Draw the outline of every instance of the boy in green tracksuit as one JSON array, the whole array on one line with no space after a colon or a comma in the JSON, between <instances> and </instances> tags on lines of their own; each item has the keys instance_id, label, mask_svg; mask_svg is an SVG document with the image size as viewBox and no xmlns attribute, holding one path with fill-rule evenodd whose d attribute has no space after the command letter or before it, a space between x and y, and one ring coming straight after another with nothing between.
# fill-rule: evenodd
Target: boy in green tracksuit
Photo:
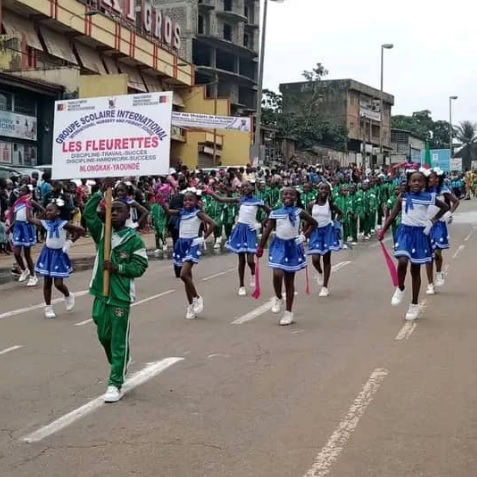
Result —
<instances>
[{"instance_id":1,"label":"boy in green tracksuit","mask_svg":"<svg viewBox=\"0 0 477 477\"><path fill-rule=\"evenodd\" d=\"M334 202L337 207L343 214L341 221L343 229L343 242L346 242L350 236L349 219L349 211L347 208L348 203L347 199L348 191L345 185L337 186L340 190L340 194L334 199Z\"/></svg>"},{"instance_id":2,"label":"boy in green tracksuit","mask_svg":"<svg viewBox=\"0 0 477 477\"><path fill-rule=\"evenodd\" d=\"M387 219L394 207L397 201L401 196L401 192L405 191L405 182L403 186L395 186L393 195L387 200L385 208L385 218ZM401 211L391 225L392 230L393 242L395 242L395 234L400 224L401 224L402 213Z\"/></svg>"},{"instance_id":3,"label":"boy in green tracksuit","mask_svg":"<svg viewBox=\"0 0 477 477\"><path fill-rule=\"evenodd\" d=\"M97 327L98 338L104 349L110 366L110 374L107 391L104 396L104 402L118 402L122 396L121 390L124 380L130 355L129 350L129 321L130 307L135 298L135 292L134 279L143 275L148 267L148 261L144 242L134 229L125 226L130 212L129 205L125 202L117 199L112 202L112 222L111 257L109 261L104 261L104 225L97 213L97 208L103 198L103 192L97 192L91 196L84 210L84 217L89 231L96 244L97 251L95 265L89 291L94 297L92 317ZM107 269L110 274L110 284L108 296L103 296L103 273ZM112 185L113 181L109 179L104 182L105 188Z\"/></svg>"},{"instance_id":4,"label":"boy in green tracksuit","mask_svg":"<svg viewBox=\"0 0 477 477\"><path fill-rule=\"evenodd\" d=\"M355 212L357 219L359 223L359 232L364 238L365 232L365 215L366 207L365 192L363 189L363 183L357 191L355 195Z\"/></svg>"},{"instance_id":5,"label":"boy in green tracksuit","mask_svg":"<svg viewBox=\"0 0 477 477\"><path fill-rule=\"evenodd\" d=\"M167 250L167 244L166 240L167 234L167 226L169 218L165 213L162 207L155 203L151 207L151 211L150 213L155 235L156 251L158 253L160 249Z\"/></svg>"},{"instance_id":6,"label":"boy in green tracksuit","mask_svg":"<svg viewBox=\"0 0 477 477\"><path fill-rule=\"evenodd\" d=\"M224 230L227 241L229 239L238 213L238 205L235 203L224 203L224 214L223 218ZM231 198L238 197L238 194L234 193L231 187L228 187L226 191L226 196Z\"/></svg>"},{"instance_id":7,"label":"boy in green tracksuit","mask_svg":"<svg viewBox=\"0 0 477 477\"><path fill-rule=\"evenodd\" d=\"M365 201L364 233L365 240L369 239L371 235L374 231L376 224L377 200L375 189L374 187L371 187L369 182L364 182L363 186Z\"/></svg>"},{"instance_id":8,"label":"boy in green tracksuit","mask_svg":"<svg viewBox=\"0 0 477 477\"><path fill-rule=\"evenodd\" d=\"M317 193L313 188L312 184L308 182L304 183L302 188L300 192L301 194L300 198L303 206L306 210L310 204L316 200L317 194Z\"/></svg>"},{"instance_id":9,"label":"boy in green tracksuit","mask_svg":"<svg viewBox=\"0 0 477 477\"><path fill-rule=\"evenodd\" d=\"M345 208L348 212L349 219L349 232L351 240L352 245L356 245L358 238L358 219L356 211L356 186L353 182L349 186L349 191L346 200L346 204Z\"/></svg>"},{"instance_id":10,"label":"boy in green tracksuit","mask_svg":"<svg viewBox=\"0 0 477 477\"><path fill-rule=\"evenodd\" d=\"M223 213L224 209L224 204L220 203L209 196L205 195L202 200L203 200L204 208L205 213L213 220L216 225L214 232L214 248L219 250L222 242Z\"/></svg>"}]
</instances>

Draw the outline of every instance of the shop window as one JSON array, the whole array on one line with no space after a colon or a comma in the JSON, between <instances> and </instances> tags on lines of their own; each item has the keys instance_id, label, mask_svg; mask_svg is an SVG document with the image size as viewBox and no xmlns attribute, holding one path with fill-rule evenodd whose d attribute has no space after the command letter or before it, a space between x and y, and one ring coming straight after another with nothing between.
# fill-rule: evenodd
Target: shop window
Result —
<instances>
[{"instance_id":1,"label":"shop window","mask_svg":"<svg viewBox=\"0 0 477 477\"><path fill-rule=\"evenodd\" d=\"M230 25L226 24L224 24L223 27L223 38L228 41L232 41L232 28Z\"/></svg>"},{"instance_id":2,"label":"shop window","mask_svg":"<svg viewBox=\"0 0 477 477\"><path fill-rule=\"evenodd\" d=\"M12 111L13 102L13 98L11 93L4 92L0 91L0 110L5 111Z\"/></svg>"},{"instance_id":3,"label":"shop window","mask_svg":"<svg viewBox=\"0 0 477 477\"><path fill-rule=\"evenodd\" d=\"M198 18L198 32L199 34L203 34L205 33L205 29L204 25L205 25L204 17L201 15L199 15Z\"/></svg>"},{"instance_id":4,"label":"shop window","mask_svg":"<svg viewBox=\"0 0 477 477\"><path fill-rule=\"evenodd\" d=\"M31 116L36 116L36 102L31 96L27 95L20 94L16 94L14 100L15 98L14 105L14 111L20 114L23 114Z\"/></svg>"}]
</instances>

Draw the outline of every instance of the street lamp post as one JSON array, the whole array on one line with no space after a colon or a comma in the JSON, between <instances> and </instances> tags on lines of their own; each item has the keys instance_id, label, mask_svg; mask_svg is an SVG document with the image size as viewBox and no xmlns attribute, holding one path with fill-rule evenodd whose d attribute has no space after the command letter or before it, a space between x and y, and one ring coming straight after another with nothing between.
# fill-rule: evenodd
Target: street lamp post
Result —
<instances>
[{"instance_id":1,"label":"street lamp post","mask_svg":"<svg viewBox=\"0 0 477 477\"><path fill-rule=\"evenodd\" d=\"M255 127L254 142L252 156L256 157L260 157L261 131L261 120L262 98L263 86L265 53L266 33L268 6L268 0L264 0L263 13L262 28L259 55L259 65L258 78L257 93L256 108ZM269 0L277 3L281 3L285 0Z\"/></svg>"},{"instance_id":2,"label":"street lamp post","mask_svg":"<svg viewBox=\"0 0 477 477\"><path fill-rule=\"evenodd\" d=\"M379 149L380 155L383 159L383 163L384 165L383 146L383 110L384 76L384 49L390 49L394 48L394 44L389 43L381 45L381 51L380 86L380 114L379 137Z\"/></svg>"},{"instance_id":3,"label":"street lamp post","mask_svg":"<svg viewBox=\"0 0 477 477\"><path fill-rule=\"evenodd\" d=\"M452 101L458 99L458 96L450 96L449 99L449 143L450 155L450 159L452 159L453 149L453 135L452 114Z\"/></svg>"}]
</instances>

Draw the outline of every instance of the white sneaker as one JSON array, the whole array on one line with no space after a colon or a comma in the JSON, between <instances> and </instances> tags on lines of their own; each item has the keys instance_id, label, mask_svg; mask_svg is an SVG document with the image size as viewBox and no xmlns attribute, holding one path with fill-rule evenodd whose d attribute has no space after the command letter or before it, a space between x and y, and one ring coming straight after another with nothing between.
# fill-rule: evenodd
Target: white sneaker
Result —
<instances>
[{"instance_id":1,"label":"white sneaker","mask_svg":"<svg viewBox=\"0 0 477 477\"><path fill-rule=\"evenodd\" d=\"M113 403L118 402L123 396L123 392L115 386L112 385L108 386L107 390L103 397L105 403Z\"/></svg>"},{"instance_id":2,"label":"white sneaker","mask_svg":"<svg viewBox=\"0 0 477 477\"><path fill-rule=\"evenodd\" d=\"M286 311L285 312L279 323L279 325L284 326L290 325L290 324L294 323L294 316L292 312Z\"/></svg>"},{"instance_id":3,"label":"white sneaker","mask_svg":"<svg viewBox=\"0 0 477 477\"><path fill-rule=\"evenodd\" d=\"M364 238L364 240L370 240L370 235L365 235Z\"/></svg>"},{"instance_id":4,"label":"white sneaker","mask_svg":"<svg viewBox=\"0 0 477 477\"><path fill-rule=\"evenodd\" d=\"M413 321L417 319L419 315L420 310L419 305L413 304L411 304L405 316L405 320L408 321Z\"/></svg>"},{"instance_id":5,"label":"white sneaker","mask_svg":"<svg viewBox=\"0 0 477 477\"><path fill-rule=\"evenodd\" d=\"M324 282L323 273L318 273L317 279L317 283L319 287L323 286Z\"/></svg>"},{"instance_id":6,"label":"white sneaker","mask_svg":"<svg viewBox=\"0 0 477 477\"><path fill-rule=\"evenodd\" d=\"M438 272L436 275L436 279L435 284L436 287L441 287L445 284L445 280L444 275L442 272Z\"/></svg>"},{"instance_id":7,"label":"white sneaker","mask_svg":"<svg viewBox=\"0 0 477 477\"><path fill-rule=\"evenodd\" d=\"M329 296L329 292L328 288L324 287L320 290L319 297L327 297Z\"/></svg>"},{"instance_id":8,"label":"white sneaker","mask_svg":"<svg viewBox=\"0 0 477 477\"><path fill-rule=\"evenodd\" d=\"M161 254L161 250L159 249L155 249L153 253L155 258L159 258Z\"/></svg>"},{"instance_id":9,"label":"white sneaker","mask_svg":"<svg viewBox=\"0 0 477 477\"><path fill-rule=\"evenodd\" d=\"M255 279L255 275L252 275L250 278L249 286L252 288L255 288L256 284Z\"/></svg>"},{"instance_id":10,"label":"white sneaker","mask_svg":"<svg viewBox=\"0 0 477 477\"><path fill-rule=\"evenodd\" d=\"M18 280L20 282L25 282L28 278L30 275L30 271L27 269L26 269L22 271Z\"/></svg>"},{"instance_id":11,"label":"white sneaker","mask_svg":"<svg viewBox=\"0 0 477 477\"><path fill-rule=\"evenodd\" d=\"M436 293L434 284L430 283L432 284L428 284L426 291L426 294L429 295L435 295Z\"/></svg>"},{"instance_id":12,"label":"white sneaker","mask_svg":"<svg viewBox=\"0 0 477 477\"><path fill-rule=\"evenodd\" d=\"M238 291L238 295L242 297L247 295L246 288L244 287L240 287Z\"/></svg>"},{"instance_id":13,"label":"white sneaker","mask_svg":"<svg viewBox=\"0 0 477 477\"><path fill-rule=\"evenodd\" d=\"M168 246L166 245L168 244L164 245L162 251L163 249L163 251L165 254L168 250Z\"/></svg>"},{"instance_id":14,"label":"white sneaker","mask_svg":"<svg viewBox=\"0 0 477 477\"><path fill-rule=\"evenodd\" d=\"M203 312L204 308L203 298L200 296L195 298L194 297L193 307L194 314L197 315Z\"/></svg>"},{"instance_id":15,"label":"white sneaker","mask_svg":"<svg viewBox=\"0 0 477 477\"><path fill-rule=\"evenodd\" d=\"M27 287L33 287L37 285L38 283L38 277L35 275L31 275L27 283Z\"/></svg>"},{"instance_id":16,"label":"white sneaker","mask_svg":"<svg viewBox=\"0 0 477 477\"><path fill-rule=\"evenodd\" d=\"M194 311L194 305L192 304L193 305L188 305L187 308L185 317L187 320L191 320L196 318L196 315Z\"/></svg>"},{"instance_id":17,"label":"white sneaker","mask_svg":"<svg viewBox=\"0 0 477 477\"><path fill-rule=\"evenodd\" d=\"M283 304L283 300L278 298L279 297L275 297L274 296L272 305L271 310L272 313L276 314L280 313Z\"/></svg>"},{"instance_id":18,"label":"white sneaker","mask_svg":"<svg viewBox=\"0 0 477 477\"><path fill-rule=\"evenodd\" d=\"M74 308L75 304L75 297L71 292L70 295L68 297L64 297L65 304L66 308L67 311L71 311Z\"/></svg>"},{"instance_id":19,"label":"white sneaker","mask_svg":"<svg viewBox=\"0 0 477 477\"><path fill-rule=\"evenodd\" d=\"M356 243L358 242L355 241L351 242L352 247L353 246L356 246L358 244Z\"/></svg>"},{"instance_id":20,"label":"white sneaker","mask_svg":"<svg viewBox=\"0 0 477 477\"><path fill-rule=\"evenodd\" d=\"M391 303L392 306L398 306L401 304L404 297L404 290L401 290L398 288L397 287L392 298Z\"/></svg>"},{"instance_id":21,"label":"white sneaker","mask_svg":"<svg viewBox=\"0 0 477 477\"><path fill-rule=\"evenodd\" d=\"M52 306L50 305L46 305L44 310L44 314L45 318L49 319L53 319L56 318L56 315L54 310Z\"/></svg>"}]
</instances>

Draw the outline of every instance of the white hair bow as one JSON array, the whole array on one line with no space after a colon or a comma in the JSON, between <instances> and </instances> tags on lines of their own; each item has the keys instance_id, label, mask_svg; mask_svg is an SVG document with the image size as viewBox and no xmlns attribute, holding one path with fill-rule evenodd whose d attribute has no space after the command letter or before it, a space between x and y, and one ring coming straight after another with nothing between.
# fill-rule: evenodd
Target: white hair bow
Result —
<instances>
[{"instance_id":1,"label":"white hair bow","mask_svg":"<svg viewBox=\"0 0 477 477\"><path fill-rule=\"evenodd\" d=\"M438 167L435 167L433 170L434 173L438 176L442 176L444 173L444 171Z\"/></svg>"},{"instance_id":2,"label":"white hair bow","mask_svg":"<svg viewBox=\"0 0 477 477\"><path fill-rule=\"evenodd\" d=\"M65 205L65 201L64 200L60 198L55 198L57 199L52 199L52 201L50 201L59 207L63 207Z\"/></svg>"},{"instance_id":3,"label":"white hair bow","mask_svg":"<svg viewBox=\"0 0 477 477\"><path fill-rule=\"evenodd\" d=\"M431 170L431 169L421 167L418 171L425 175L423 176L429 177L432 171Z\"/></svg>"}]
</instances>

